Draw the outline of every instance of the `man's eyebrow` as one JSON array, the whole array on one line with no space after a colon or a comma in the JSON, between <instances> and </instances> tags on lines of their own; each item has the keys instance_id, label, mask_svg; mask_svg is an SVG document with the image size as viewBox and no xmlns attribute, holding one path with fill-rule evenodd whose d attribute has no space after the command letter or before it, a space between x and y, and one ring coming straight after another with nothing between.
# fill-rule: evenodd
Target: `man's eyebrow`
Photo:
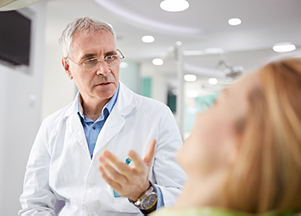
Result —
<instances>
[{"instance_id":1,"label":"man's eyebrow","mask_svg":"<svg viewBox=\"0 0 301 216\"><path fill-rule=\"evenodd\" d=\"M106 53L105 52L105 56L112 55L116 55L118 53L115 51L110 51Z\"/></svg>"},{"instance_id":2,"label":"man's eyebrow","mask_svg":"<svg viewBox=\"0 0 301 216\"><path fill-rule=\"evenodd\" d=\"M96 57L97 55L93 53L87 53L89 54L85 54L81 59L85 59L93 57ZM104 56L112 55L116 55L118 53L115 51L110 51L106 53L105 52Z\"/></svg>"},{"instance_id":3,"label":"man's eyebrow","mask_svg":"<svg viewBox=\"0 0 301 216\"><path fill-rule=\"evenodd\" d=\"M92 54L86 54L80 59L85 59L93 57L97 56L96 55L91 53Z\"/></svg>"}]
</instances>

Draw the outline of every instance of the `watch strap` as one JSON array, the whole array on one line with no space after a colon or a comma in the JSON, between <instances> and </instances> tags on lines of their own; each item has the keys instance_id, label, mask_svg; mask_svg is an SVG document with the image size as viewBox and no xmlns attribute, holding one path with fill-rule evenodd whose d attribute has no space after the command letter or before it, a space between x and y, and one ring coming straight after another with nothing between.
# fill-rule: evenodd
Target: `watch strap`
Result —
<instances>
[{"instance_id":1,"label":"watch strap","mask_svg":"<svg viewBox=\"0 0 301 216\"><path fill-rule=\"evenodd\" d=\"M150 209L146 210L142 210L140 209L141 212L145 215L149 214L156 210L157 208L157 200L156 202Z\"/></svg>"},{"instance_id":2,"label":"watch strap","mask_svg":"<svg viewBox=\"0 0 301 216\"><path fill-rule=\"evenodd\" d=\"M141 208L141 198L143 198L146 194L147 193L156 193L157 195L157 190L155 186L155 184L154 186L150 180L149 182L150 186L149 187L146 191L141 194L136 202L135 202L132 200L128 198L129 201L138 208L139 208L142 213L144 214L148 214L156 210L157 206L157 199L156 201L151 208L146 210ZM151 191L148 190L152 189L151 190Z\"/></svg>"}]
</instances>

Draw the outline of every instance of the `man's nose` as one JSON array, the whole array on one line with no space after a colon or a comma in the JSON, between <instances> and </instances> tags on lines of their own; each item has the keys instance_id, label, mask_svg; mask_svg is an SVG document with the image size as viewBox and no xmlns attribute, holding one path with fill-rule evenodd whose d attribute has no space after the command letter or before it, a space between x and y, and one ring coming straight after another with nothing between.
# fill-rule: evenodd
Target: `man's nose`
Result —
<instances>
[{"instance_id":1,"label":"man's nose","mask_svg":"<svg viewBox=\"0 0 301 216\"><path fill-rule=\"evenodd\" d=\"M100 75L107 76L110 72L109 68L106 62L102 60L102 61L99 62L98 67L97 65L96 75Z\"/></svg>"}]
</instances>

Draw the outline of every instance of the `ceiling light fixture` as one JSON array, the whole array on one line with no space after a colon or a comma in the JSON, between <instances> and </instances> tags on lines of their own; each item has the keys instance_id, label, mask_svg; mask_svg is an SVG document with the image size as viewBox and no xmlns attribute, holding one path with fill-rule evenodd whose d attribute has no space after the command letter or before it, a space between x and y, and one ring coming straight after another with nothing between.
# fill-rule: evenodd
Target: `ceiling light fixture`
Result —
<instances>
[{"instance_id":1,"label":"ceiling light fixture","mask_svg":"<svg viewBox=\"0 0 301 216\"><path fill-rule=\"evenodd\" d=\"M296 46L294 44L290 43L278 43L280 44L276 44L273 46L273 50L276 52L288 52L292 51L296 49Z\"/></svg>"},{"instance_id":2,"label":"ceiling light fixture","mask_svg":"<svg viewBox=\"0 0 301 216\"><path fill-rule=\"evenodd\" d=\"M161 10L162 9L169 12L178 12L186 10L189 6L189 2L185 0L165 0L160 3Z\"/></svg>"},{"instance_id":3,"label":"ceiling light fixture","mask_svg":"<svg viewBox=\"0 0 301 216\"><path fill-rule=\"evenodd\" d=\"M204 50L191 50L185 51L184 49L183 54L185 56L196 56L200 55L215 54L223 54L225 51L221 48L208 48Z\"/></svg>"},{"instance_id":4,"label":"ceiling light fixture","mask_svg":"<svg viewBox=\"0 0 301 216\"><path fill-rule=\"evenodd\" d=\"M191 82L196 81L197 78L196 75L192 74L187 74L185 75L184 76L184 80L188 82Z\"/></svg>"},{"instance_id":5,"label":"ceiling light fixture","mask_svg":"<svg viewBox=\"0 0 301 216\"><path fill-rule=\"evenodd\" d=\"M208 81L209 84L212 85L216 85L218 82L219 81L215 78L209 78Z\"/></svg>"},{"instance_id":6,"label":"ceiling light fixture","mask_svg":"<svg viewBox=\"0 0 301 216\"><path fill-rule=\"evenodd\" d=\"M207 54L223 54L224 52L225 51L221 48L208 48L203 51Z\"/></svg>"},{"instance_id":7,"label":"ceiling light fixture","mask_svg":"<svg viewBox=\"0 0 301 216\"><path fill-rule=\"evenodd\" d=\"M153 59L152 63L155 65L160 66L158 65L163 65L164 62L163 61L161 58L157 58Z\"/></svg>"},{"instance_id":8,"label":"ceiling light fixture","mask_svg":"<svg viewBox=\"0 0 301 216\"><path fill-rule=\"evenodd\" d=\"M241 20L238 18L232 18L228 20L229 25L234 26L240 25L241 24Z\"/></svg>"},{"instance_id":9,"label":"ceiling light fixture","mask_svg":"<svg viewBox=\"0 0 301 216\"><path fill-rule=\"evenodd\" d=\"M40 1L41 0L3 0L0 3L0 11L10 11L19 9L24 8L28 6L36 3Z\"/></svg>"},{"instance_id":10,"label":"ceiling light fixture","mask_svg":"<svg viewBox=\"0 0 301 216\"><path fill-rule=\"evenodd\" d=\"M142 37L142 41L145 43L150 43L154 42L155 38L152 36L150 35L146 35Z\"/></svg>"}]
</instances>

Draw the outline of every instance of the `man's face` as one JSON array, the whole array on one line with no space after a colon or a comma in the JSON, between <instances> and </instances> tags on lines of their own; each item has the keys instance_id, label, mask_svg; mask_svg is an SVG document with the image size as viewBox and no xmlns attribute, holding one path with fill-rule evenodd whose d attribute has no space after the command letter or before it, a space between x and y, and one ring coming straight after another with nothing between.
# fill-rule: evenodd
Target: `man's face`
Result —
<instances>
[{"instance_id":1,"label":"man's face","mask_svg":"<svg viewBox=\"0 0 301 216\"><path fill-rule=\"evenodd\" d=\"M63 58L63 66L70 79L74 79L75 83L77 86L85 103L90 104L109 101L116 91L118 87L119 77L119 64L113 65L109 65L104 61L102 60L96 68L87 70L82 66L76 64L67 58ZM77 33L74 37L71 52L71 56L67 56L74 61L80 64L85 60L95 58L104 59L107 56L117 54L117 50L114 38L110 31L103 30L95 32L93 34L87 33L84 31Z\"/></svg>"}]
</instances>

